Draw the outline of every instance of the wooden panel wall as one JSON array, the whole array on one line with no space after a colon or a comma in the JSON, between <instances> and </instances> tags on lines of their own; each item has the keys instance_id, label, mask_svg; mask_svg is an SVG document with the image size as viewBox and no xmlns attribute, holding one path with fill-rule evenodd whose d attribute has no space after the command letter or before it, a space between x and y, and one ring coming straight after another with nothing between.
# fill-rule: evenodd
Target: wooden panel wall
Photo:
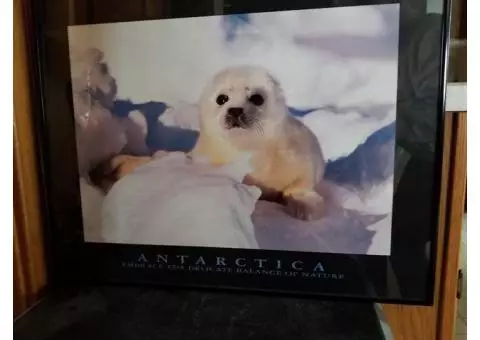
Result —
<instances>
[{"instance_id":1,"label":"wooden panel wall","mask_svg":"<svg viewBox=\"0 0 480 340\"><path fill-rule=\"evenodd\" d=\"M447 221L446 239L444 247L444 256L441 282L442 286L439 309L437 332L440 340L448 340L453 339L455 329L455 325L457 304L457 291L461 238L466 192L467 152L467 113L456 113L454 117L453 128L450 177L448 210Z\"/></svg>"},{"instance_id":2,"label":"wooden panel wall","mask_svg":"<svg viewBox=\"0 0 480 340\"><path fill-rule=\"evenodd\" d=\"M14 189L13 195L14 205L14 261L13 265L14 269L14 317L22 313L39 299L46 284L46 274L44 257L42 224L39 197L39 187L32 118L30 90L29 56L26 35L25 23L24 0L14 0L14 68L13 72L14 82L14 120L13 124L14 134L14 181L13 185Z\"/></svg>"}]
</instances>

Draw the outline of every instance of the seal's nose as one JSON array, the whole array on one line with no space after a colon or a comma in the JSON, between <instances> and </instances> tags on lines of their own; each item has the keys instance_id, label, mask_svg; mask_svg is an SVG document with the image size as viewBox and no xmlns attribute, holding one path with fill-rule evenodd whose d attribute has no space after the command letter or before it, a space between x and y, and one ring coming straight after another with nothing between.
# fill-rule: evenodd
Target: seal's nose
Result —
<instances>
[{"instance_id":1,"label":"seal's nose","mask_svg":"<svg viewBox=\"0 0 480 340\"><path fill-rule=\"evenodd\" d=\"M244 112L243 108L239 107L232 107L227 110L228 115L229 115L233 118L238 118L244 114Z\"/></svg>"}]
</instances>

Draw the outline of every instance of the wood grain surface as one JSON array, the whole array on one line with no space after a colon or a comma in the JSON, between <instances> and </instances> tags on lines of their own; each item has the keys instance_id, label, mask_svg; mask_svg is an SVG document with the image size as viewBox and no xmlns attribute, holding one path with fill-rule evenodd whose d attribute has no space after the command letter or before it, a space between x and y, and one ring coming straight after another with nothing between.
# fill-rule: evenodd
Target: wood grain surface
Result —
<instances>
[{"instance_id":1,"label":"wood grain surface","mask_svg":"<svg viewBox=\"0 0 480 340\"><path fill-rule=\"evenodd\" d=\"M447 220L447 226L445 234L444 259L441 282L442 286L439 299L438 334L438 339L445 340L453 339L455 329L455 325L457 305L457 289L461 238L466 192L467 142L467 117L466 113L457 113L454 117L454 134L452 138L451 166L450 175L449 196Z\"/></svg>"},{"instance_id":2,"label":"wood grain surface","mask_svg":"<svg viewBox=\"0 0 480 340\"><path fill-rule=\"evenodd\" d=\"M43 234L41 212L39 197L38 169L36 159L30 88L29 56L27 44L27 35L25 21L24 0L14 0L14 68L13 72L14 102L14 120L13 124L14 134L14 157L13 161L14 169L13 187L14 215L14 311L14 317L19 315L39 299L46 284L46 275L43 244Z\"/></svg>"}]
</instances>

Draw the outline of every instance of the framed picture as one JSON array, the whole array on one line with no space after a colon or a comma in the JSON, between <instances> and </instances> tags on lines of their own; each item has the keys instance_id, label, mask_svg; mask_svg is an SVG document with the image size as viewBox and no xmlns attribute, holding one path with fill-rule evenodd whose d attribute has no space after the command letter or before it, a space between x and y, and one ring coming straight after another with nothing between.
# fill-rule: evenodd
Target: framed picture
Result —
<instances>
[{"instance_id":1,"label":"framed picture","mask_svg":"<svg viewBox=\"0 0 480 340\"><path fill-rule=\"evenodd\" d=\"M436 12L429 11L427 2L417 1L178 1L70 1L60 4L34 0L37 47L38 125L46 206L48 254L52 279L62 283L113 283L212 288L420 304L432 303L442 155L443 113L449 3Z\"/></svg>"}]
</instances>

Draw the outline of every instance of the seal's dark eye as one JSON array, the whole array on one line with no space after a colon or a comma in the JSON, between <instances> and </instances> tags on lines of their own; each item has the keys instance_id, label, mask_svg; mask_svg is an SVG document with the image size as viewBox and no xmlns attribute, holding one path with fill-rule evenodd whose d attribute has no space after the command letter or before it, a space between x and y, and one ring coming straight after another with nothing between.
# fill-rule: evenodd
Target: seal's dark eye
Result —
<instances>
[{"instance_id":1,"label":"seal's dark eye","mask_svg":"<svg viewBox=\"0 0 480 340\"><path fill-rule=\"evenodd\" d=\"M221 94L216 98L216 102L218 105L222 105L226 103L229 99L229 97L227 95Z\"/></svg>"},{"instance_id":2,"label":"seal's dark eye","mask_svg":"<svg viewBox=\"0 0 480 340\"><path fill-rule=\"evenodd\" d=\"M264 99L262 95L258 94L252 94L254 95L250 96L249 101L256 106L260 106L264 103Z\"/></svg>"}]
</instances>

